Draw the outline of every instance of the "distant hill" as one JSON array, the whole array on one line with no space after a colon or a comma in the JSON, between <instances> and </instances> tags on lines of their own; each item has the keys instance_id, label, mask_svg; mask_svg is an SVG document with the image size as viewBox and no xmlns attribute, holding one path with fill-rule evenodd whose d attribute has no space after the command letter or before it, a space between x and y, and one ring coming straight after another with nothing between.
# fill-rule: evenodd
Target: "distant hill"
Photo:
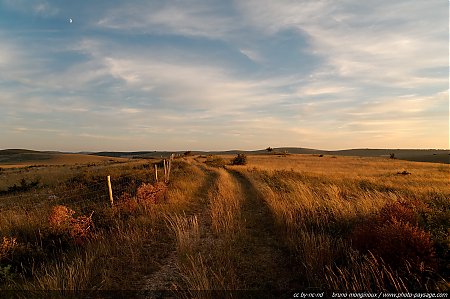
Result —
<instances>
[{"instance_id":1,"label":"distant hill","mask_svg":"<svg viewBox=\"0 0 450 299\"><path fill-rule=\"evenodd\" d=\"M7 149L3 150L0 150L0 167L19 167L35 165L51 165L74 164L92 163L108 161L112 160L117 161L127 160L126 159L120 158L103 157L97 156L78 154L73 154L49 151L37 151L22 149Z\"/></svg>"},{"instance_id":2,"label":"distant hill","mask_svg":"<svg viewBox=\"0 0 450 299\"><path fill-rule=\"evenodd\" d=\"M396 159L423 162L445 163L450 165L450 151L433 149L428 150L414 149L352 149L332 151L296 147L281 147L279 148L273 148L272 154L287 152L293 154L304 154L346 156L377 157L384 157L388 158L392 152ZM185 151L168 152L170 151L136 151L132 152L106 152L92 153L91 155L114 157L139 158L153 158L168 157L171 153L179 154L183 154ZM245 153L250 155L269 154L264 148L260 150L246 151L239 150L219 151L192 151L191 154L196 155L235 155L239 153Z\"/></svg>"},{"instance_id":3,"label":"distant hill","mask_svg":"<svg viewBox=\"0 0 450 299\"><path fill-rule=\"evenodd\" d=\"M57 154L54 152L43 152L30 150L20 149L7 149L5 150L0 150L0 164L13 163L18 163L36 161L42 161L49 160Z\"/></svg>"},{"instance_id":4,"label":"distant hill","mask_svg":"<svg viewBox=\"0 0 450 299\"><path fill-rule=\"evenodd\" d=\"M37 151L22 149L6 149L0 151L0 165L15 165L19 166L40 164L49 165L86 163L92 163L112 160L117 161L132 158L156 158L167 157L173 153L183 155L185 151L178 151L174 152L166 151L143 151L121 152L103 152L84 154L63 153L54 151ZM389 158L392 152L397 159L422 162L445 163L450 165L450 151L432 149L428 150L410 149L352 149L332 151L305 148L289 147L276 148L270 153L264 149L249 151L236 150L222 151L192 151L191 154L196 155L235 155L239 153L245 153L249 155L274 154L287 152L293 154L327 155L342 156L383 157Z\"/></svg>"}]
</instances>

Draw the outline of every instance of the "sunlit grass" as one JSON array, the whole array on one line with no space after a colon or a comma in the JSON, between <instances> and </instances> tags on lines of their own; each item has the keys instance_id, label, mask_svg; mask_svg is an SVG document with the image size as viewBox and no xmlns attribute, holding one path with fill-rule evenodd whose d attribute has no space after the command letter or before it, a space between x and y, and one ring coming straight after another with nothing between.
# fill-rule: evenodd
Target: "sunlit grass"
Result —
<instances>
[{"instance_id":1,"label":"sunlit grass","mask_svg":"<svg viewBox=\"0 0 450 299\"><path fill-rule=\"evenodd\" d=\"M154 186L154 169L149 161L133 161L126 163L2 170L2 191L24 178L29 181L40 179L37 190L0 195L0 236L16 240L14 256L10 250L1 257L11 268L2 268L5 274L2 283L5 288L34 290L53 289L61 290L116 289L129 286L128 281L153 272L173 253L183 282L177 286L194 290L247 288L248 284L264 286L267 279L280 273L268 271L259 276L249 268L287 247L285 255L297 271L298 287L340 290L387 290L400 291L445 289L445 262L448 256L448 227L450 202L449 165L371 158L337 157L302 155L263 155L248 157L248 165L216 167L205 162L208 158L190 157L177 160L173 166L171 180L164 191L164 200L143 204L138 191L140 186ZM74 220L92 216L94 226L82 245L70 240L70 230L52 231L49 219L53 206L67 206L75 211ZM110 208L105 176L111 175L116 205ZM283 244L276 244L256 234L272 228ZM401 238L409 242L411 250L395 245ZM366 237L378 240L376 245L361 246ZM393 259L386 258L386 252L393 246L400 249L393 252ZM252 210L263 204L266 208L252 214ZM406 169L411 175L397 174ZM415 247L422 252L415 257ZM231 156L224 156L224 160L230 160ZM398 257L400 263L391 262Z\"/></svg>"}]
</instances>

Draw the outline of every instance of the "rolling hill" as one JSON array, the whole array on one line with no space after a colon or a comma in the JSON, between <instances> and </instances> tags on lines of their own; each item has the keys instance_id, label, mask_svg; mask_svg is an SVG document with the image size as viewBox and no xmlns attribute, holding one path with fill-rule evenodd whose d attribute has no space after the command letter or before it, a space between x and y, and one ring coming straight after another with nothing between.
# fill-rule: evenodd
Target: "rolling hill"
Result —
<instances>
[{"instance_id":1,"label":"rolling hill","mask_svg":"<svg viewBox=\"0 0 450 299\"><path fill-rule=\"evenodd\" d=\"M92 155L78 154L65 153L50 151L37 151L22 149L7 149L3 150L0 150L0 166L5 167L19 167L35 165L55 165L72 164L95 163L109 161L123 161L127 159L121 158L105 157Z\"/></svg>"},{"instance_id":2,"label":"rolling hill","mask_svg":"<svg viewBox=\"0 0 450 299\"><path fill-rule=\"evenodd\" d=\"M431 149L427 150L419 149L351 149L332 151L296 147L281 147L279 148L273 148L272 154L283 153L285 152L293 154L331 155L336 156L349 156L372 157L382 157L389 158L392 153L393 153L396 159L421 162L429 162L450 164L450 151L448 150ZM167 157L172 153L179 154L183 154L185 151L168 152L170 151L136 151L132 152L104 152L92 153L91 155L114 157L139 158L152 158ZM266 150L262 149L261 150L245 151L240 150L218 151L192 151L191 154L196 155L235 155L239 153L245 153L250 155L265 154L270 154Z\"/></svg>"},{"instance_id":3,"label":"rolling hill","mask_svg":"<svg viewBox=\"0 0 450 299\"><path fill-rule=\"evenodd\" d=\"M23 149L6 149L0 151L0 165L10 167L17 166L40 165L56 165L69 164L92 163L108 161L122 161L132 158L156 158L167 157L173 153L183 155L185 151L142 151L120 152L109 151L93 153L65 153L53 151L38 151ZM421 162L429 162L450 164L450 150L445 150L431 149L427 150L415 149L352 149L332 151L295 147L281 147L275 149L270 153L263 149L250 151L237 150L221 151L192 151L191 155L235 155L239 153L245 153L249 155L276 154L281 154L286 152L292 154L317 155L348 156L371 157L376 157L389 158L392 152L396 159Z\"/></svg>"}]
</instances>

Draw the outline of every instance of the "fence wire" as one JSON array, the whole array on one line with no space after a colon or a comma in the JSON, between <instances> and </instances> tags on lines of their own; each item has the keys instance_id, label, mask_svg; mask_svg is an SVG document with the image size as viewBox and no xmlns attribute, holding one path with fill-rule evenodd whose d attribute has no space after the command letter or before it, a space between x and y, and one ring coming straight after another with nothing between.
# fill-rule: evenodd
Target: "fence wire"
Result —
<instances>
[{"instance_id":1,"label":"fence wire","mask_svg":"<svg viewBox=\"0 0 450 299\"><path fill-rule=\"evenodd\" d=\"M61 204L76 207L100 206L109 204L108 184L105 176L104 182L88 184L84 184L80 187L72 188L65 183L61 185L50 188L39 190L39 189L23 194L8 195L0 196L0 211L4 210L20 208L28 211L40 208L41 207ZM135 194L139 186L144 183L148 183L150 175L145 178L131 174L125 174L115 177L111 177L112 190L114 200L117 200L122 194L127 193L131 195Z\"/></svg>"}]
</instances>

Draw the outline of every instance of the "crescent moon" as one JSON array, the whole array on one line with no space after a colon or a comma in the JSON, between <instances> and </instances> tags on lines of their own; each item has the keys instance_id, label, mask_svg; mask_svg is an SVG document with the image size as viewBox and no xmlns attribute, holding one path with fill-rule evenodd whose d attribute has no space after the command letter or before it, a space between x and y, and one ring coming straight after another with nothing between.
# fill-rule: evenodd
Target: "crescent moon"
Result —
<instances>
[{"instance_id":1,"label":"crescent moon","mask_svg":"<svg viewBox=\"0 0 450 299\"><path fill-rule=\"evenodd\" d=\"M69 21L71 23L74 21L70 18Z\"/></svg>"}]
</instances>

